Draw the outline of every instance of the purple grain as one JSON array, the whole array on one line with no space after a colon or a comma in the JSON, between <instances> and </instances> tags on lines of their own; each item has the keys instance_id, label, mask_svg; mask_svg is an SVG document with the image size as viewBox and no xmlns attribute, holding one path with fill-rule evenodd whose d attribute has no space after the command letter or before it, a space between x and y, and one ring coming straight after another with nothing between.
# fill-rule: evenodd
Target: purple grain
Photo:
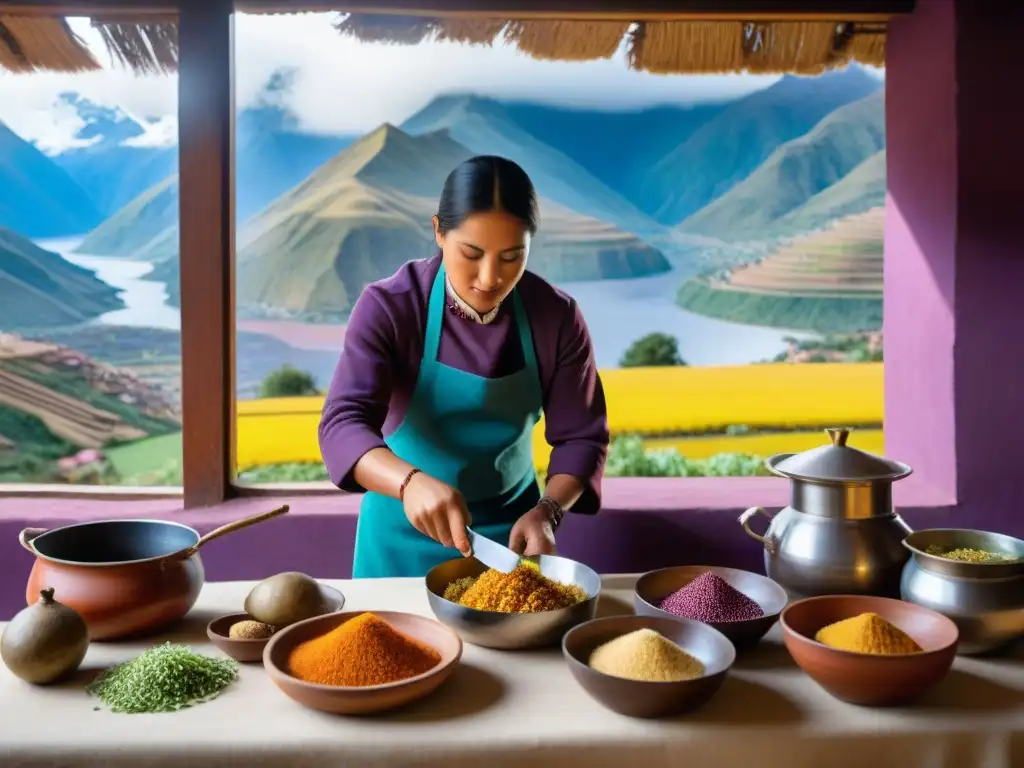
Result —
<instances>
[{"instance_id":1,"label":"purple grain","mask_svg":"<svg viewBox=\"0 0 1024 768\"><path fill-rule=\"evenodd\" d=\"M674 615L706 623L721 623L756 619L763 616L764 612L757 603L730 585L725 580L710 572L704 572L688 584L665 598L659 605L661 609Z\"/></svg>"}]
</instances>

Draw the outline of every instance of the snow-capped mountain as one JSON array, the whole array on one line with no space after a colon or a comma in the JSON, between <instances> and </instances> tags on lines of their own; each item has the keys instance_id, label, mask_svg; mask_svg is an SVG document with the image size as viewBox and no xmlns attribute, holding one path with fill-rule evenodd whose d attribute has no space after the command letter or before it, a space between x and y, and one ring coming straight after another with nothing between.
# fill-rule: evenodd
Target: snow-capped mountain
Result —
<instances>
[{"instance_id":1,"label":"snow-capped mountain","mask_svg":"<svg viewBox=\"0 0 1024 768\"><path fill-rule=\"evenodd\" d=\"M101 213L108 215L174 171L177 164L176 131L164 121L136 117L122 108L98 104L74 92L60 94L55 109L73 109L81 125L75 136L75 145L51 157L86 190Z\"/></svg>"}]
</instances>

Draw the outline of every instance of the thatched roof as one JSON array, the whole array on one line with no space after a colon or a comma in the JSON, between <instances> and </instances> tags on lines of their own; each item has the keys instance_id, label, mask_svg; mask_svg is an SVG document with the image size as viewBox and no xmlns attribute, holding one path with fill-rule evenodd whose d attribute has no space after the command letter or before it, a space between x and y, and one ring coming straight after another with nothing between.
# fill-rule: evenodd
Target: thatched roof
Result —
<instances>
[{"instance_id":1,"label":"thatched roof","mask_svg":"<svg viewBox=\"0 0 1024 768\"><path fill-rule=\"evenodd\" d=\"M735 72L816 74L854 62L875 66L884 66L886 29L884 22L850 22L839 20L777 21L613 20L503 19L473 17L355 13L343 16L335 25L340 33L368 43L414 45L433 38L489 47L500 40L539 60L581 60L610 59L625 42L629 68L660 74L725 73ZM61 18L0 16L0 68L22 73L41 70L76 72L100 68L97 60ZM93 20L115 62L139 73L174 72L178 64L177 26L172 18L139 22Z\"/></svg>"}]
</instances>

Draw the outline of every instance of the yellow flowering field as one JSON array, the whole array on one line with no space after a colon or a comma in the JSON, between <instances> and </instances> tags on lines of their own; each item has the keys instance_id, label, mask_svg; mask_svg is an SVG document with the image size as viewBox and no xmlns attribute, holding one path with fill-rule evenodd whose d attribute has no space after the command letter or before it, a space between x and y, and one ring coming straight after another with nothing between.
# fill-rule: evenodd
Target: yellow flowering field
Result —
<instances>
[{"instance_id":1,"label":"yellow flowering field","mask_svg":"<svg viewBox=\"0 0 1024 768\"><path fill-rule=\"evenodd\" d=\"M727 367L671 367L614 369L601 372L608 404L610 426L613 433L634 433L646 435L692 433L717 430L726 425L745 425L749 427L816 427L837 424L881 424L883 408L883 363L762 364Z\"/></svg>"},{"instance_id":2,"label":"yellow flowering field","mask_svg":"<svg viewBox=\"0 0 1024 768\"><path fill-rule=\"evenodd\" d=\"M822 364L765 364L729 367L626 368L602 371L613 434L634 433L646 436L645 444L653 448L674 446L688 458L704 458L724 451L766 455L786 451L800 451L823 443L822 427L844 425L879 425L882 421L883 406L882 363ZM317 434L322 397L247 400L238 402L237 444L238 466L243 469L252 466L292 462L320 462ZM882 453L882 431L876 428L856 432L856 446L865 450ZM752 434L699 434L703 432L719 432L729 425L744 425L751 428L785 428L799 431ZM537 467L545 468L550 451L544 439L542 421L533 435Z\"/></svg>"}]
</instances>

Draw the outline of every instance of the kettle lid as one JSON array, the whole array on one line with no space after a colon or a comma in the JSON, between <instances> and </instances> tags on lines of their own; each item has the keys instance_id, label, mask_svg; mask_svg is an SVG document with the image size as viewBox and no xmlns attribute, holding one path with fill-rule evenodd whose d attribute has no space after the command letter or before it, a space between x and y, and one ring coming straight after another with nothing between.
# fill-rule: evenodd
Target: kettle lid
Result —
<instances>
[{"instance_id":1,"label":"kettle lid","mask_svg":"<svg viewBox=\"0 0 1024 768\"><path fill-rule=\"evenodd\" d=\"M908 465L847 446L852 427L825 429L832 443L797 454L780 454L770 457L766 463L769 469L777 474L795 479L814 481L843 483L898 480L911 474L912 470Z\"/></svg>"}]
</instances>

